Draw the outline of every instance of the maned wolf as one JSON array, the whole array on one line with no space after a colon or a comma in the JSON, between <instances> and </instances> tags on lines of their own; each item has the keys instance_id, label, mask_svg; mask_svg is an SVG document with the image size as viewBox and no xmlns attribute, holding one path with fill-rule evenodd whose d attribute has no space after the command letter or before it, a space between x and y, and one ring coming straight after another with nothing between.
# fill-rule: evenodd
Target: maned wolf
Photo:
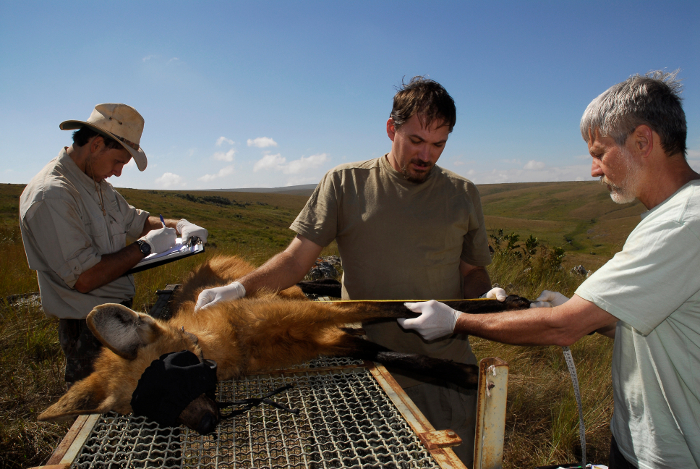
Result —
<instances>
[{"instance_id":1,"label":"maned wolf","mask_svg":"<svg viewBox=\"0 0 700 469\"><path fill-rule=\"evenodd\" d=\"M73 415L114 411L123 414L132 413L131 400L140 378L150 364L166 353L189 350L203 360L211 360L217 363L216 375L219 380L236 379L263 371L288 367L323 355L332 356L350 356L377 361L387 365L408 368L423 374L448 380L467 388L476 388L479 367L450 361L393 352L363 339L344 328L345 324L379 319L417 316L401 304L387 305L370 302L327 303L308 301L300 289L295 287L276 293L263 292L248 298L217 304L194 313L194 302L202 289L229 283L251 271L251 265L236 257L215 257L194 270L177 294L177 308L171 320L161 321L117 304L106 304L94 308L87 318L90 329L106 347L95 363L95 371L88 377L74 384L63 397L39 416L41 421L58 421ZM187 406L177 421L203 434L212 431L220 419L215 402ZM510 296L505 305L493 299L473 302L486 310L520 309L529 307L529 301Z\"/></svg>"}]
</instances>

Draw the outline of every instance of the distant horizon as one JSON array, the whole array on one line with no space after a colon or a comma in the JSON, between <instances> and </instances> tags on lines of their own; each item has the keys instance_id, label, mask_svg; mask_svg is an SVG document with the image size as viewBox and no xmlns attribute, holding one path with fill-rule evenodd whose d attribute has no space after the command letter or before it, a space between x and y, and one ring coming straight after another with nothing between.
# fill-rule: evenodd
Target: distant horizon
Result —
<instances>
[{"instance_id":1,"label":"distant horizon","mask_svg":"<svg viewBox=\"0 0 700 469\"><path fill-rule=\"evenodd\" d=\"M290 190L299 190L312 189L316 187L319 183L313 183L283 186L266 187L262 186L254 187L218 188L195 189L191 188L181 188L177 189L152 187L148 188L139 188L114 184L115 180L106 179L116 189L148 190L187 191L221 191L244 192L248 191L257 192L268 190L275 190L279 191ZM517 184L551 184L575 182L596 183L600 183L599 178L582 181L578 180L546 181L525 181L509 182L487 183L473 183L477 186L486 185ZM28 183L0 182L0 184L25 185Z\"/></svg>"},{"instance_id":2,"label":"distant horizon","mask_svg":"<svg viewBox=\"0 0 700 469\"><path fill-rule=\"evenodd\" d=\"M183 191L214 191L247 192L261 192L267 190L281 191L292 190L313 190L319 183L311 183L309 184L294 185L288 186L266 187L223 188L201 189L168 189L154 188L142 189L129 187L113 186L117 189L121 188L139 190L160 190ZM514 182L474 184L477 186L484 186L512 184L548 184L571 183L592 183L601 184L598 178L585 181L524 181Z\"/></svg>"}]
</instances>

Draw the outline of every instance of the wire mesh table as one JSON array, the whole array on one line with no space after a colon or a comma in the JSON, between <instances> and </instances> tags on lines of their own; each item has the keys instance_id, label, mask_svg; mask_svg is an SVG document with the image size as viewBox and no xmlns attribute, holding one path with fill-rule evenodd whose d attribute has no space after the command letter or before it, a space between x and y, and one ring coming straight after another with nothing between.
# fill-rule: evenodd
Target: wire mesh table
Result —
<instances>
[{"instance_id":1,"label":"wire mesh table","mask_svg":"<svg viewBox=\"0 0 700 469\"><path fill-rule=\"evenodd\" d=\"M71 468L255 468L421 468L464 467L448 446L462 442L454 433L448 437L432 428L382 366L348 358L325 358L267 375L252 376L242 380L221 382L218 386L218 401L231 401L261 396L289 383L294 387L272 398L275 402L299 411L297 415L263 404L243 414L221 422L215 433L203 436L185 427L163 427L141 416L109 414L92 416L79 428L73 429L73 441L60 460L52 461Z\"/></svg>"}]
</instances>

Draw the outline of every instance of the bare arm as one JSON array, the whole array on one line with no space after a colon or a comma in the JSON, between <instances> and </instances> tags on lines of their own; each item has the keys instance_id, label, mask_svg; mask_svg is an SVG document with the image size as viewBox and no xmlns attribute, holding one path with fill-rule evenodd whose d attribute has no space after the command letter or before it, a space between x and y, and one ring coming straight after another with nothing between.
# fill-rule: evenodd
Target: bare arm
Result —
<instances>
[{"instance_id":1,"label":"bare arm","mask_svg":"<svg viewBox=\"0 0 700 469\"><path fill-rule=\"evenodd\" d=\"M100 262L80 274L73 288L82 293L87 293L95 289L105 285L115 280L123 275L130 269L136 265L144 256L136 244L131 244L115 253L102 255ZM143 236L153 229L159 229L164 227L159 217L149 216L145 221L141 236ZM167 227L174 228L176 227L178 220L166 219L165 223Z\"/></svg>"},{"instance_id":2,"label":"bare arm","mask_svg":"<svg viewBox=\"0 0 700 469\"><path fill-rule=\"evenodd\" d=\"M477 298L488 291L492 288L490 279L488 273L484 267L471 265L461 260L460 261L460 272L463 278L463 283L464 299Z\"/></svg>"},{"instance_id":3,"label":"bare arm","mask_svg":"<svg viewBox=\"0 0 700 469\"><path fill-rule=\"evenodd\" d=\"M145 257L137 245L132 243L116 253L102 255L100 262L80 274L73 288L82 293L87 293L93 290L109 283L115 280L123 275Z\"/></svg>"},{"instance_id":4,"label":"bare arm","mask_svg":"<svg viewBox=\"0 0 700 469\"><path fill-rule=\"evenodd\" d=\"M250 294L264 287L274 290L281 290L291 287L303 279L315 262L321 252L322 247L304 237L297 235L286 249L273 257L260 267L254 271L238 280L245 288L246 294Z\"/></svg>"},{"instance_id":5,"label":"bare arm","mask_svg":"<svg viewBox=\"0 0 700 469\"><path fill-rule=\"evenodd\" d=\"M464 314L460 315L455 326L455 332L473 335L503 343L518 345L554 345L567 346L572 344L591 331L602 329L606 330L617 323L618 319L590 302L574 294L571 299L562 305L551 308L532 308L527 310L480 315Z\"/></svg>"}]
</instances>

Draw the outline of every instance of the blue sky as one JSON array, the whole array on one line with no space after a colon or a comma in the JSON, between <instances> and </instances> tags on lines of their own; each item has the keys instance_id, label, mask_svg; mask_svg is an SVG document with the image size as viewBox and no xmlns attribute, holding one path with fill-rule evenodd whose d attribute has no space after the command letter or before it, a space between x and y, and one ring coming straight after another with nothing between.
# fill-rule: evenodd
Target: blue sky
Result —
<instances>
[{"instance_id":1,"label":"blue sky","mask_svg":"<svg viewBox=\"0 0 700 469\"><path fill-rule=\"evenodd\" d=\"M375 158L391 150L385 127L396 86L415 75L426 75L444 85L457 104L457 123L438 164L482 184L533 181L590 180L590 158L577 126L585 106L608 87L634 74L656 69L681 70L688 127L689 161L700 171L700 1L493 1L489 2L335 1L314 2L288 1L225 2L203 1L95 1L48 2L0 0L0 140L5 150L0 167L0 183L27 183L62 147L71 144L70 132L58 130L59 122L69 119L86 120L96 103L125 102L135 107L147 121L141 143L149 159L148 169L141 174L131 162L120 177L109 180L117 187L184 190L251 187L275 187L318 182L326 171L341 163Z\"/></svg>"}]
</instances>

